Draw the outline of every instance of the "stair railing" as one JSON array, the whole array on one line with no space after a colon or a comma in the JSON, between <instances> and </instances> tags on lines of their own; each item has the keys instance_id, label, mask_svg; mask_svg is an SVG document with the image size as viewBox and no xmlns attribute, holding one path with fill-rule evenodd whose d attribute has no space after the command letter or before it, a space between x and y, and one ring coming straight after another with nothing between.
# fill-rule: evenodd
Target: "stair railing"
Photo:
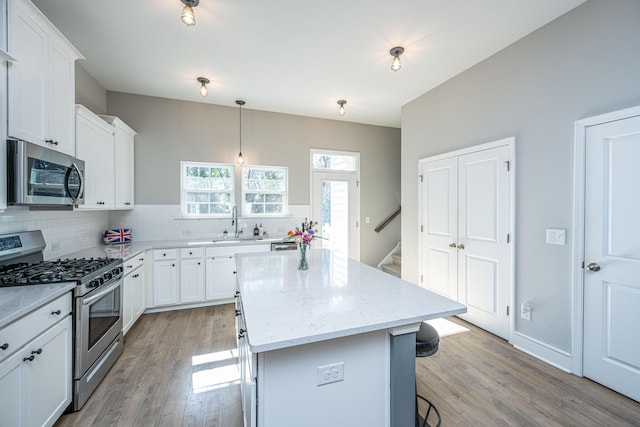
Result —
<instances>
[{"instance_id":1,"label":"stair railing","mask_svg":"<svg viewBox=\"0 0 640 427\"><path fill-rule=\"evenodd\" d=\"M399 208L389 216L383 221L375 228L375 232L379 232L381 231L399 215L400 215L401 211L401 207L397 207Z\"/></svg>"}]
</instances>

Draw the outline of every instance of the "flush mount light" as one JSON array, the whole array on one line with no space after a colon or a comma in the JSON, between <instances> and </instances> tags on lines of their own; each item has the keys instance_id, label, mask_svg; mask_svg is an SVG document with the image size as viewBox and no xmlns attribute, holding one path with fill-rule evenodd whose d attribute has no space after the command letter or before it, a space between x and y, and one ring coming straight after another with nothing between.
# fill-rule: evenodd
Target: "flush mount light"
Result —
<instances>
[{"instance_id":1,"label":"flush mount light","mask_svg":"<svg viewBox=\"0 0 640 427\"><path fill-rule=\"evenodd\" d=\"M185 5L182 11L181 18L182 22L189 26L195 26L195 16L192 8L198 6L200 0L180 0Z\"/></svg>"},{"instance_id":2,"label":"flush mount light","mask_svg":"<svg viewBox=\"0 0 640 427\"><path fill-rule=\"evenodd\" d=\"M239 105L239 154L237 159L237 163L243 165L244 161L242 153L242 106L245 105L245 101L241 100L235 100L236 104Z\"/></svg>"},{"instance_id":3,"label":"flush mount light","mask_svg":"<svg viewBox=\"0 0 640 427\"><path fill-rule=\"evenodd\" d=\"M345 113L345 107L344 107L347 102L346 100L340 100L336 102L339 106L339 110L338 111L339 115L343 116Z\"/></svg>"},{"instance_id":4,"label":"flush mount light","mask_svg":"<svg viewBox=\"0 0 640 427\"><path fill-rule=\"evenodd\" d=\"M198 76L197 81L201 84L199 92L202 97L206 97L208 94L208 90L206 85L210 83L209 79L208 79L204 77L199 77Z\"/></svg>"},{"instance_id":5,"label":"flush mount light","mask_svg":"<svg viewBox=\"0 0 640 427\"><path fill-rule=\"evenodd\" d=\"M402 47L394 47L389 52L392 57L393 55L393 60L391 68L393 71L397 71L401 68L400 55L404 53L404 48Z\"/></svg>"}]
</instances>

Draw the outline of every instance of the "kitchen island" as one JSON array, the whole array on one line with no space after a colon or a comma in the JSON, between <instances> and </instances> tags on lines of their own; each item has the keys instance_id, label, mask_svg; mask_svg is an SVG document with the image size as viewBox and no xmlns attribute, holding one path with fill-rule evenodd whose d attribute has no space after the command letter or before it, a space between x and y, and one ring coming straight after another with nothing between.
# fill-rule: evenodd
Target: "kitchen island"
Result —
<instances>
[{"instance_id":1,"label":"kitchen island","mask_svg":"<svg viewBox=\"0 0 640 427\"><path fill-rule=\"evenodd\" d=\"M376 426L413 427L415 408L415 333L422 321L466 312L465 306L358 262L335 255L324 249L310 250L309 271L297 271L297 253L283 253L239 254L236 261L238 274L237 327L245 427L266 427L298 425L313 426Z\"/></svg>"}]
</instances>

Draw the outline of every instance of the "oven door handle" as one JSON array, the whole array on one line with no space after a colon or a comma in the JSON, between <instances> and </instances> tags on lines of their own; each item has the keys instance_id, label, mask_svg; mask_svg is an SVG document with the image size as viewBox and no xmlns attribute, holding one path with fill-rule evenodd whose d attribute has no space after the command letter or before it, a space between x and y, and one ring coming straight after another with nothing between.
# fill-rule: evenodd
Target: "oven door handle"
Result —
<instances>
[{"instance_id":1,"label":"oven door handle","mask_svg":"<svg viewBox=\"0 0 640 427\"><path fill-rule=\"evenodd\" d=\"M115 284L111 285L110 286L99 293L82 300L82 304L84 305L88 305L92 303L101 298L115 289L121 286L121 279L119 279Z\"/></svg>"}]
</instances>

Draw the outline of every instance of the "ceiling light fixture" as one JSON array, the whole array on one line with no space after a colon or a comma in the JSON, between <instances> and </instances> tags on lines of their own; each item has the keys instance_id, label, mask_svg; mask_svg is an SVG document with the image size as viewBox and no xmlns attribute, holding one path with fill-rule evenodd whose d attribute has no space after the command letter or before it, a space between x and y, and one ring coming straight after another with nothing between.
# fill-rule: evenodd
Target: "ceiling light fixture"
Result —
<instances>
[{"instance_id":1,"label":"ceiling light fixture","mask_svg":"<svg viewBox=\"0 0 640 427\"><path fill-rule=\"evenodd\" d=\"M239 154L237 159L237 163L243 165L244 161L242 153L242 106L245 105L245 101L241 100L237 100L235 101L239 106Z\"/></svg>"},{"instance_id":2,"label":"ceiling light fixture","mask_svg":"<svg viewBox=\"0 0 640 427\"><path fill-rule=\"evenodd\" d=\"M198 6L200 0L180 0L185 5L182 11L181 18L182 22L188 26L195 26L195 16L192 8Z\"/></svg>"},{"instance_id":3,"label":"ceiling light fixture","mask_svg":"<svg viewBox=\"0 0 640 427\"><path fill-rule=\"evenodd\" d=\"M202 97L206 97L208 94L208 90L206 85L210 83L210 80L204 77L199 77L198 76L197 81L201 84L199 92Z\"/></svg>"},{"instance_id":4,"label":"ceiling light fixture","mask_svg":"<svg viewBox=\"0 0 640 427\"><path fill-rule=\"evenodd\" d=\"M393 60L391 68L394 71L398 71L401 67L400 57L404 52L404 48L399 46L391 49L389 53L390 53L390 55L394 57Z\"/></svg>"},{"instance_id":5,"label":"ceiling light fixture","mask_svg":"<svg viewBox=\"0 0 640 427\"><path fill-rule=\"evenodd\" d=\"M347 102L346 100L338 100L337 103L340 106L338 111L339 115L343 116L345 113L345 107L344 107Z\"/></svg>"}]
</instances>

